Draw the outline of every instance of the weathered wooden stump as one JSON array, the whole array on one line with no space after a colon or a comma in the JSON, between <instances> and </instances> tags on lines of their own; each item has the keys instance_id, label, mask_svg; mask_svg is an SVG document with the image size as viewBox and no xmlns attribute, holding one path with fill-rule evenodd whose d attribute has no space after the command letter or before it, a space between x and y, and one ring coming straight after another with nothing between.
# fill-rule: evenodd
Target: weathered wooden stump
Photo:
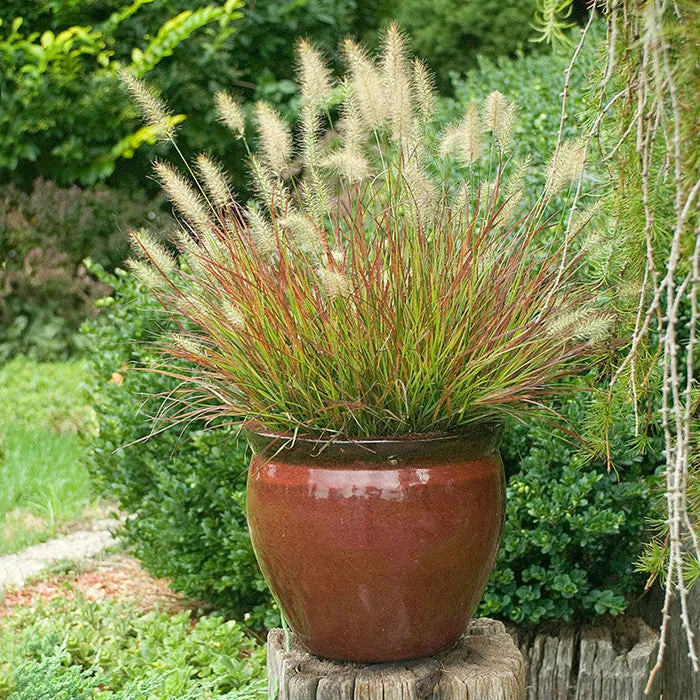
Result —
<instances>
[{"instance_id":1,"label":"weathered wooden stump","mask_svg":"<svg viewBox=\"0 0 700 700\"><path fill-rule=\"evenodd\" d=\"M576 629L564 626L559 629L539 633L520 645L525 668L527 700L653 700L659 697L660 683L656 683L649 695L643 693L651 670L655 662L659 643L658 632L649 628L640 618L625 618L604 626L600 625ZM668 695L674 700L692 696Z\"/></svg>"},{"instance_id":2,"label":"weathered wooden stump","mask_svg":"<svg viewBox=\"0 0 700 700\"><path fill-rule=\"evenodd\" d=\"M436 656L407 662L376 664L346 663L321 659L306 652L292 633L287 651L283 630L273 629L268 636L268 658L269 698L277 700L418 700L425 697L434 700L521 700L524 696L523 657L502 623L487 618L472 621L468 631L452 649Z\"/></svg>"}]
</instances>

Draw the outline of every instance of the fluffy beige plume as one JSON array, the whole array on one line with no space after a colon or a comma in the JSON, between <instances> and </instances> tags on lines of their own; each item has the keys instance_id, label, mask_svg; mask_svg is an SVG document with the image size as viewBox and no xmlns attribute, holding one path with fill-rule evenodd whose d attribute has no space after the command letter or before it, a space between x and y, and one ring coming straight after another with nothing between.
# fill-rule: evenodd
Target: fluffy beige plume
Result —
<instances>
[{"instance_id":1,"label":"fluffy beige plume","mask_svg":"<svg viewBox=\"0 0 700 700\"><path fill-rule=\"evenodd\" d=\"M158 178L166 194L180 214L184 217L196 228L208 229L212 227L212 222L206 205L198 193L192 188L187 179L180 174L169 164L162 162L155 162L154 168Z\"/></svg>"},{"instance_id":2,"label":"fluffy beige plume","mask_svg":"<svg viewBox=\"0 0 700 700\"><path fill-rule=\"evenodd\" d=\"M172 345L179 350L192 355L201 356L206 355L206 350L204 346L185 335L177 333L170 334L170 341Z\"/></svg>"},{"instance_id":3,"label":"fluffy beige plume","mask_svg":"<svg viewBox=\"0 0 700 700\"><path fill-rule=\"evenodd\" d=\"M245 318L241 310L229 301L225 300L222 305L222 310L227 321L234 327L240 329L246 327Z\"/></svg>"},{"instance_id":4,"label":"fluffy beige plume","mask_svg":"<svg viewBox=\"0 0 700 700\"><path fill-rule=\"evenodd\" d=\"M523 191L517 191L506 195L506 198L500 210L499 221L500 225L507 228L513 224L516 219L516 214L523 198Z\"/></svg>"},{"instance_id":5,"label":"fluffy beige plume","mask_svg":"<svg viewBox=\"0 0 700 700\"><path fill-rule=\"evenodd\" d=\"M305 210L319 227L323 226L324 219L330 208L330 195L326 179L317 167L313 166L306 169L304 175L304 180L301 187L301 195Z\"/></svg>"},{"instance_id":6,"label":"fluffy beige plume","mask_svg":"<svg viewBox=\"0 0 700 700\"><path fill-rule=\"evenodd\" d=\"M323 242L318 230L312 221L305 215L297 211L291 211L279 221L279 225L284 229L291 233L300 249L306 252L318 254L323 253Z\"/></svg>"},{"instance_id":7,"label":"fluffy beige plume","mask_svg":"<svg viewBox=\"0 0 700 700\"><path fill-rule=\"evenodd\" d=\"M478 114L477 106L473 104L468 108L461 125L462 138L461 149L461 154L462 158L466 164L470 164L476 161L479 157L481 152L482 132L482 126Z\"/></svg>"},{"instance_id":8,"label":"fluffy beige plume","mask_svg":"<svg viewBox=\"0 0 700 700\"><path fill-rule=\"evenodd\" d=\"M265 164L261 163L259 159L255 156L251 156L250 161L250 169L253 175L253 183L260 199L268 208L277 212L282 212L286 209L288 201L288 193L282 182L272 174Z\"/></svg>"},{"instance_id":9,"label":"fluffy beige plume","mask_svg":"<svg viewBox=\"0 0 700 700\"><path fill-rule=\"evenodd\" d=\"M301 89L302 100L307 104L316 107L321 107L326 105L333 89L332 75L322 54L306 40L302 39L297 46L299 81Z\"/></svg>"},{"instance_id":10,"label":"fluffy beige plume","mask_svg":"<svg viewBox=\"0 0 700 700\"><path fill-rule=\"evenodd\" d=\"M199 173L202 178L207 193L211 200L216 206L221 207L229 205L232 200L230 184L228 179L223 169L209 157L205 154L199 154L197 157L197 168Z\"/></svg>"},{"instance_id":11,"label":"fluffy beige plume","mask_svg":"<svg viewBox=\"0 0 700 700\"><path fill-rule=\"evenodd\" d=\"M225 92L219 92L215 94L215 103L218 119L230 129L235 136L239 139L243 137L245 130L245 121L243 112L240 106L234 98L229 94Z\"/></svg>"},{"instance_id":12,"label":"fluffy beige plume","mask_svg":"<svg viewBox=\"0 0 700 700\"><path fill-rule=\"evenodd\" d=\"M494 137L502 149L506 148L510 145L515 119L515 104L505 98L503 94L498 91L494 91L488 95L485 104L484 112L485 120L485 129L492 132Z\"/></svg>"},{"instance_id":13,"label":"fluffy beige plume","mask_svg":"<svg viewBox=\"0 0 700 700\"><path fill-rule=\"evenodd\" d=\"M318 273L325 291L329 298L343 297L348 295L351 290L351 285L349 280L346 275L339 271L334 269L324 267L318 269Z\"/></svg>"},{"instance_id":14,"label":"fluffy beige plume","mask_svg":"<svg viewBox=\"0 0 700 700\"><path fill-rule=\"evenodd\" d=\"M586 307L563 313L547 321L546 325L549 335L562 339L569 339L586 340L593 345L609 337L613 319L611 315L597 313Z\"/></svg>"},{"instance_id":15,"label":"fluffy beige plume","mask_svg":"<svg viewBox=\"0 0 700 700\"><path fill-rule=\"evenodd\" d=\"M442 136L439 149L440 156L445 157L450 155L455 156L468 165L477 160L481 152L482 132L482 127L475 104L471 104L460 122L447 128Z\"/></svg>"},{"instance_id":16,"label":"fluffy beige plume","mask_svg":"<svg viewBox=\"0 0 700 700\"><path fill-rule=\"evenodd\" d=\"M273 226L265 217L257 204L253 202L248 205L245 212L245 217L249 228L258 248L262 254L267 255L274 253L277 249L277 242Z\"/></svg>"},{"instance_id":17,"label":"fluffy beige plume","mask_svg":"<svg viewBox=\"0 0 700 700\"><path fill-rule=\"evenodd\" d=\"M156 290L164 284L164 279L160 273L152 266L140 260L130 258L125 261L127 266L136 277L144 286L150 290Z\"/></svg>"},{"instance_id":18,"label":"fluffy beige plume","mask_svg":"<svg viewBox=\"0 0 700 700\"><path fill-rule=\"evenodd\" d=\"M438 200L438 193L437 188L422 168L418 157L411 157L405 163L401 172L411 203L412 208L417 220L423 223L431 221L434 217Z\"/></svg>"},{"instance_id":19,"label":"fluffy beige plume","mask_svg":"<svg viewBox=\"0 0 700 700\"><path fill-rule=\"evenodd\" d=\"M461 124L449 126L443 133L440 140L439 150L438 150L440 157L444 158L455 155L461 150L462 137L461 128Z\"/></svg>"},{"instance_id":20,"label":"fluffy beige plume","mask_svg":"<svg viewBox=\"0 0 700 700\"><path fill-rule=\"evenodd\" d=\"M184 258L192 274L200 278L206 278L207 274L205 268L202 266L200 257L202 252L199 246L192 238L191 234L187 231L183 229L178 229L174 235L177 241L178 249L180 253Z\"/></svg>"},{"instance_id":21,"label":"fluffy beige plume","mask_svg":"<svg viewBox=\"0 0 700 700\"><path fill-rule=\"evenodd\" d=\"M565 141L557 148L548 165L546 175L546 191L548 195L552 196L560 192L571 183L577 180L581 177L585 163L586 148L584 143L577 141Z\"/></svg>"},{"instance_id":22,"label":"fluffy beige plume","mask_svg":"<svg viewBox=\"0 0 700 700\"><path fill-rule=\"evenodd\" d=\"M383 93L394 139L397 143L410 136L413 122L411 79L407 55L406 42L396 24L392 23L387 30L384 41L381 64L381 75L383 83Z\"/></svg>"},{"instance_id":23,"label":"fluffy beige plume","mask_svg":"<svg viewBox=\"0 0 700 700\"><path fill-rule=\"evenodd\" d=\"M323 159L321 164L334 172L350 184L358 183L367 178L370 173L370 168L369 163L365 156L358 150L350 147L345 147L340 150L330 154Z\"/></svg>"},{"instance_id":24,"label":"fluffy beige plume","mask_svg":"<svg viewBox=\"0 0 700 700\"><path fill-rule=\"evenodd\" d=\"M167 249L167 248L158 242L146 231L142 231L138 233L131 231L130 234L132 245L139 254L144 257L163 274L167 274L176 268L176 262L173 256Z\"/></svg>"},{"instance_id":25,"label":"fluffy beige plume","mask_svg":"<svg viewBox=\"0 0 700 700\"><path fill-rule=\"evenodd\" d=\"M174 138L176 129L171 120L171 114L163 102L159 99L151 88L142 81L124 69L120 69L118 75L124 84L146 123L154 129L158 138L164 140L170 140Z\"/></svg>"},{"instance_id":26,"label":"fluffy beige plume","mask_svg":"<svg viewBox=\"0 0 700 700\"><path fill-rule=\"evenodd\" d=\"M423 122L427 122L431 120L434 114L436 104L435 85L434 77L424 62L416 58L413 64L412 81L414 97Z\"/></svg>"},{"instance_id":27,"label":"fluffy beige plume","mask_svg":"<svg viewBox=\"0 0 700 700\"><path fill-rule=\"evenodd\" d=\"M321 129L321 116L317 109L311 104L307 104L302 108L300 128L302 163L305 168L312 167L318 164L320 147L319 144L319 136Z\"/></svg>"},{"instance_id":28,"label":"fluffy beige plume","mask_svg":"<svg viewBox=\"0 0 700 700\"><path fill-rule=\"evenodd\" d=\"M292 138L289 127L276 110L270 105L262 101L258 101L255 108L260 139L260 145L263 161L274 175L281 177L285 174L290 164L292 155Z\"/></svg>"},{"instance_id":29,"label":"fluffy beige plume","mask_svg":"<svg viewBox=\"0 0 700 700\"><path fill-rule=\"evenodd\" d=\"M363 49L349 39L345 39L343 46L345 60L349 68L353 89L362 118L369 130L378 130L383 126L388 117L386 100L382 78L374 62L368 58Z\"/></svg>"}]
</instances>

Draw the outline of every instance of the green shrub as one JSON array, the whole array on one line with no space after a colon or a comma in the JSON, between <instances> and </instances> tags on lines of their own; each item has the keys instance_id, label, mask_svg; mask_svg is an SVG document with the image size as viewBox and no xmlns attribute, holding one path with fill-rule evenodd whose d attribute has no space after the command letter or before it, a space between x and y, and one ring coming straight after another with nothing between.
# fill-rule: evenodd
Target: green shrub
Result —
<instances>
[{"instance_id":1,"label":"green shrub","mask_svg":"<svg viewBox=\"0 0 700 700\"><path fill-rule=\"evenodd\" d=\"M147 397L172 390L176 384L166 376L134 370L135 365L149 365L155 357L148 343L157 331L164 329L163 315L157 311L151 297L127 274L118 270L116 277L100 273L100 279L115 288L117 294L102 301L102 317L85 325L84 334L90 348L92 394L99 421L99 435L90 446L90 466L104 492L120 500L124 508L134 516L124 524L126 539L134 545L135 553L154 574L171 578L175 589L214 604L227 613L239 616L250 612L258 625L266 618L269 595L252 553L245 517L244 496L247 461L246 449L231 429L221 428L211 433L199 422L157 433L143 443L131 444L148 436L155 425L150 417L158 407L158 398L145 403Z\"/></svg>"},{"instance_id":2,"label":"green shrub","mask_svg":"<svg viewBox=\"0 0 700 700\"><path fill-rule=\"evenodd\" d=\"M49 603L41 602L17 610L4 619L0 632L0 698L16 700L165 700L261 700L267 696L265 672L265 649L254 640L241 625L214 614L193 620L188 610L171 616L161 612L141 613L133 603L113 600L90 602L78 596L73 602L59 598Z\"/></svg>"},{"instance_id":3,"label":"green shrub","mask_svg":"<svg viewBox=\"0 0 700 700\"><path fill-rule=\"evenodd\" d=\"M196 47L188 47L189 55L198 57L208 69L211 58L230 36L233 22L240 17L241 0L227 0L222 4L205 5L171 14L170 3L159 2L160 11L150 16L151 22L145 25L140 23L140 12L151 0L122 1L102 3L102 14L78 11L85 3L69 3L67 17L81 22L72 26L63 23L63 3L48 3L26 25L22 17L26 3L9 3L17 15L0 23L0 181L10 179L26 187L37 177L45 177L64 185L76 183L93 184L110 176L123 158L132 158L141 145L155 143L156 135L152 128L138 128L134 111L122 89L116 71L121 66L140 76L151 73L161 62L169 60L189 36L203 34ZM148 156L139 152L136 170L148 169ZM128 43L121 38L125 25L131 25L132 40ZM189 74L192 83L201 84L201 74ZM122 179L133 169L123 168Z\"/></svg>"},{"instance_id":4,"label":"green shrub","mask_svg":"<svg viewBox=\"0 0 700 700\"><path fill-rule=\"evenodd\" d=\"M635 564L643 548L645 530L653 510L652 486L663 463L663 439L657 432L643 454L628 442L634 433L633 418L628 411L620 411L611 434L611 455L615 469L608 472L604 460L591 458L571 437L542 420L528 425L510 424L505 434L502 449L508 480L504 539L493 574L480 608L480 614L510 619L518 623L533 624L548 620L579 621L601 615L622 613L632 599L639 596L644 588L645 576L635 572ZM556 409L576 431L584 431L596 406L596 395L583 389L596 379L592 376L589 381L577 380L571 383L572 393Z\"/></svg>"},{"instance_id":5,"label":"green shrub","mask_svg":"<svg viewBox=\"0 0 700 700\"><path fill-rule=\"evenodd\" d=\"M536 0L482 0L478 2L465 2L461 0L391 0L385 4L384 15L396 19L412 38L412 47L416 54L424 58L436 73L443 88L449 85L449 72L454 71L461 73L474 66L478 56L493 58L504 55L512 55L519 49L533 47L529 41L535 33L531 26L535 14Z\"/></svg>"},{"instance_id":6,"label":"green shrub","mask_svg":"<svg viewBox=\"0 0 700 700\"><path fill-rule=\"evenodd\" d=\"M61 188L49 181L37 180L28 194L11 185L0 191L0 259L5 261L0 270L0 361L21 353L42 361L66 358L76 350L76 332L83 320L95 313L94 302L108 291L107 287L89 275L82 262L88 256L110 269L123 261L129 250L127 229L147 225L157 231L170 219L161 213L162 199L148 201L142 193L126 193L105 189L83 190L77 187Z\"/></svg>"}]
</instances>

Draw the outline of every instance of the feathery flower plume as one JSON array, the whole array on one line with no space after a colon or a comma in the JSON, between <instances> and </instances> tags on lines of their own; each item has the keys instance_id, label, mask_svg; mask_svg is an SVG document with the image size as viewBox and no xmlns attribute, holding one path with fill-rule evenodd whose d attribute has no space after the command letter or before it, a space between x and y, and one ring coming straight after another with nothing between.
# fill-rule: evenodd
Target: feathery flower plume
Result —
<instances>
[{"instance_id":1,"label":"feathery flower plume","mask_svg":"<svg viewBox=\"0 0 700 700\"><path fill-rule=\"evenodd\" d=\"M176 261L169 251L152 237L146 230L137 233L130 230L130 237L132 242L132 246L154 266L161 274L166 274L172 271L176 268Z\"/></svg>"},{"instance_id":2,"label":"feathery flower plume","mask_svg":"<svg viewBox=\"0 0 700 700\"><path fill-rule=\"evenodd\" d=\"M499 219L498 219L501 226L508 227L515 221L515 215L523 198L523 191L517 191L510 194L506 194L506 199L500 210Z\"/></svg>"},{"instance_id":3,"label":"feathery flower plume","mask_svg":"<svg viewBox=\"0 0 700 700\"><path fill-rule=\"evenodd\" d=\"M154 129L158 138L164 140L170 140L174 138L176 129L171 119L171 115L165 104L158 98L153 90L145 83L124 69L119 69L118 74L147 124Z\"/></svg>"},{"instance_id":4,"label":"feathery flower plume","mask_svg":"<svg viewBox=\"0 0 700 700\"><path fill-rule=\"evenodd\" d=\"M612 317L608 314L601 314L583 306L583 308L565 312L548 320L546 326L547 333L553 337L565 339L571 338L587 340L592 344L599 342L608 337L612 323Z\"/></svg>"},{"instance_id":5,"label":"feathery flower plume","mask_svg":"<svg viewBox=\"0 0 700 700\"><path fill-rule=\"evenodd\" d=\"M415 101L418 107L422 120L426 123L433 117L436 105L435 88L434 78L425 63L419 59L415 59L413 64L412 81Z\"/></svg>"},{"instance_id":6,"label":"feathery flower plume","mask_svg":"<svg viewBox=\"0 0 700 700\"><path fill-rule=\"evenodd\" d=\"M282 119L277 111L270 105L262 101L258 101L255 108L260 139L260 146L263 160L272 173L280 178L289 166L292 155L292 137L287 123Z\"/></svg>"},{"instance_id":7,"label":"feathery flower plume","mask_svg":"<svg viewBox=\"0 0 700 700\"><path fill-rule=\"evenodd\" d=\"M198 356L206 355L206 350L203 345L195 341L191 338L183 334L177 333L172 333L170 336L170 341L172 345L188 354Z\"/></svg>"},{"instance_id":8,"label":"feathery flower plume","mask_svg":"<svg viewBox=\"0 0 700 700\"><path fill-rule=\"evenodd\" d=\"M382 54L381 75L384 85L384 93L393 136L397 142L410 135L413 121L411 81L409 72L405 40L396 24L392 23L387 30Z\"/></svg>"},{"instance_id":9,"label":"feathery flower plume","mask_svg":"<svg viewBox=\"0 0 700 700\"><path fill-rule=\"evenodd\" d=\"M318 273L325 291L329 298L343 297L348 295L351 290L350 282L346 275L339 271L326 267L318 268Z\"/></svg>"},{"instance_id":10,"label":"feathery flower plume","mask_svg":"<svg viewBox=\"0 0 700 700\"><path fill-rule=\"evenodd\" d=\"M481 149L482 126L479 119L476 105L472 103L467 110L463 118L458 124L448 127L443 134L440 142L439 153L441 157L455 156L468 165L478 159Z\"/></svg>"},{"instance_id":11,"label":"feathery flower plume","mask_svg":"<svg viewBox=\"0 0 700 700\"><path fill-rule=\"evenodd\" d=\"M462 158L466 164L471 164L478 159L481 151L481 146L482 126L479 119L476 104L471 104L468 109L461 124L461 135L462 139L461 148L461 154Z\"/></svg>"},{"instance_id":12,"label":"feathery flower plume","mask_svg":"<svg viewBox=\"0 0 700 700\"><path fill-rule=\"evenodd\" d=\"M273 226L263 215L257 203L253 202L247 206L245 213L245 217L250 231L260 252L265 255L269 255L277 251L277 242Z\"/></svg>"},{"instance_id":13,"label":"feathery flower plume","mask_svg":"<svg viewBox=\"0 0 700 700\"><path fill-rule=\"evenodd\" d=\"M230 129L237 139L243 138L245 129L245 121L243 112L240 106L230 94L225 92L219 92L215 94L215 102L218 119Z\"/></svg>"},{"instance_id":14,"label":"feathery flower plume","mask_svg":"<svg viewBox=\"0 0 700 700\"><path fill-rule=\"evenodd\" d=\"M442 134L438 151L440 157L445 158L449 156L453 156L461 150L462 138L461 124L457 124L449 127Z\"/></svg>"},{"instance_id":15,"label":"feathery flower plume","mask_svg":"<svg viewBox=\"0 0 700 700\"><path fill-rule=\"evenodd\" d=\"M164 285L164 279L160 273L155 270L152 266L140 260L129 258L125 261L127 266L136 277L144 286L150 290L155 290Z\"/></svg>"},{"instance_id":16,"label":"feathery flower plume","mask_svg":"<svg viewBox=\"0 0 700 700\"><path fill-rule=\"evenodd\" d=\"M431 180L421 167L418 157L412 157L407 160L402 169L401 173L408 191L411 205L417 220L424 223L432 220L435 213L438 196L437 189Z\"/></svg>"},{"instance_id":17,"label":"feathery flower plume","mask_svg":"<svg viewBox=\"0 0 700 700\"><path fill-rule=\"evenodd\" d=\"M253 177L253 183L258 195L262 201L269 209L281 212L285 210L288 198L288 194L286 189L279 179L276 179L265 164L261 163L259 159L255 156L251 156L249 161L251 170Z\"/></svg>"},{"instance_id":18,"label":"feathery flower plume","mask_svg":"<svg viewBox=\"0 0 700 700\"><path fill-rule=\"evenodd\" d=\"M331 73L322 54L303 38L297 45L298 68L302 99L307 104L316 107L324 106L327 102L333 89Z\"/></svg>"},{"instance_id":19,"label":"feathery flower plume","mask_svg":"<svg viewBox=\"0 0 700 700\"><path fill-rule=\"evenodd\" d=\"M581 177L585 163L585 155L586 149L585 145L579 141L565 141L557 148L548 165L546 175L546 191L549 196L553 196L561 191L567 186Z\"/></svg>"},{"instance_id":20,"label":"feathery flower plume","mask_svg":"<svg viewBox=\"0 0 700 700\"><path fill-rule=\"evenodd\" d=\"M488 95L485 104L484 112L485 120L485 129L492 132L494 137L503 150L510 144L515 117L515 107L514 103L506 99L503 94L498 91L494 91Z\"/></svg>"},{"instance_id":21,"label":"feathery flower plume","mask_svg":"<svg viewBox=\"0 0 700 700\"><path fill-rule=\"evenodd\" d=\"M307 213L319 227L322 227L324 219L330 208L330 195L327 183L318 167L308 167L304 176L304 180L301 187L301 193L304 209Z\"/></svg>"},{"instance_id":22,"label":"feathery flower plume","mask_svg":"<svg viewBox=\"0 0 700 700\"><path fill-rule=\"evenodd\" d=\"M192 188L187 179L175 170L171 165L164 162L156 162L154 166L157 176L166 194L180 214L184 217L194 226L204 229L212 228L212 222L204 202L198 193Z\"/></svg>"},{"instance_id":23,"label":"feathery flower plume","mask_svg":"<svg viewBox=\"0 0 700 700\"><path fill-rule=\"evenodd\" d=\"M348 147L330 154L324 158L321 164L337 174L346 181L351 184L360 182L368 177L370 173L370 168L369 163L366 158L359 150Z\"/></svg>"},{"instance_id":24,"label":"feathery flower plume","mask_svg":"<svg viewBox=\"0 0 700 700\"><path fill-rule=\"evenodd\" d=\"M236 328L245 328L245 319L240 309L227 300L225 300L222 305L222 309L225 317L232 326Z\"/></svg>"},{"instance_id":25,"label":"feathery flower plume","mask_svg":"<svg viewBox=\"0 0 700 700\"><path fill-rule=\"evenodd\" d=\"M319 155L319 134L321 127L321 117L316 107L308 103L302 108L300 129L302 162L304 167L313 167L318 163Z\"/></svg>"},{"instance_id":26,"label":"feathery flower plume","mask_svg":"<svg viewBox=\"0 0 700 700\"><path fill-rule=\"evenodd\" d=\"M193 239L190 233L183 229L179 229L175 232L174 236L177 241L177 246L180 253L184 258L192 274L201 279L206 278L207 275L200 258L202 253L201 249Z\"/></svg>"},{"instance_id":27,"label":"feathery flower plume","mask_svg":"<svg viewBox=\"0 0 700 700\"><path fill-rule=\"evenodd\" d=\"M203 180L205 188L211 200L216 206L221 207L227 206L232 201L230 184L226 175L222 168L209 157L204 154L197 155L197 169Z\"/></svg>"},{"instance_id":28,"label":"feathery flower plume","mask_svg":"<svg viewBox=\"0 0 700 700\"><path fill-rule=\"evenodd\" d=\"M360 113L369 130L379 130L387 120L386 96L382 79L376 66L359 46L350 39L346 39L343 44L343 49L345 60L348 65L356 98Z\"/></svg>"},{"instance_id":29,"label":"feathery flower plume","mask_svg":"<svg viewBox=\"0 0 700 700\"><path fill-rule=\"evenodd\" d=\"M323 252L323 241L314 223L306 216L302 213L297 211L291 211L279 221L279 225L284 229L289 231L293 236L299 248L305 252L319 254Z\"/></svg>"}]
</instances>

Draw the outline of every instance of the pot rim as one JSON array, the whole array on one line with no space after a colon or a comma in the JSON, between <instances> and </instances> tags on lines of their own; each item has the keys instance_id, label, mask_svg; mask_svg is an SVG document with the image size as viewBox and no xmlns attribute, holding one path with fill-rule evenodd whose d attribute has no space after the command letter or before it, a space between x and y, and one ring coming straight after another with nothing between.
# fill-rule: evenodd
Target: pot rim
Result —
<instances>
[{"instance_id":1,"label":"pot rim","mask_svg":"<svg viewBox=\"0 0 700 700\"><path fill-rule=\"evenodd\" d=\"M325 455L330 458L342 455L346 458L367 456L384 457L392 457L416 452L422 454L445 450L450 451L458 445L468 445L470 453L476 456L490 454L498 450L505 421L501 418L488 418L473 423L460 430L445 432L419 433L391 436L339 437L335 435L319 436L298 435L273 431L256 421L247 421L241 426L255 454L268 454L268 450L274 450L274 454L296 452L306 456L321 457Z\"/></svg>"}]
</instances>

